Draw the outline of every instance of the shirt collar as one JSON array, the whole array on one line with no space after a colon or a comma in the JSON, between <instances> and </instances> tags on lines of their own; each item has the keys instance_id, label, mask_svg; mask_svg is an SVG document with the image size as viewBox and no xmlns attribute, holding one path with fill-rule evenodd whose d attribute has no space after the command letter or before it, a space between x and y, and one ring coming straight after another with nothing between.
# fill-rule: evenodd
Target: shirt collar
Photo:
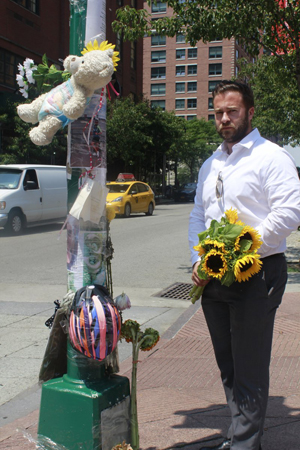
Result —
<instances>
[{"instance_id":1,"label":"shirt collar","mask_svg":"<svg viewBox=\"0 0 300 450\"><path fill-rule=\"evenodd\" d=\"M249 149L254 145L255 141L259 139L260 138L260 134L257 128L255 128L246 136L239 142L235 144L232 148L233 153L234 151L244 147L245 148ZM218 148L218 150L221 150L225 153L227 153L227 149L225 145L225 141Z\"/></svg>"}]
</instances>

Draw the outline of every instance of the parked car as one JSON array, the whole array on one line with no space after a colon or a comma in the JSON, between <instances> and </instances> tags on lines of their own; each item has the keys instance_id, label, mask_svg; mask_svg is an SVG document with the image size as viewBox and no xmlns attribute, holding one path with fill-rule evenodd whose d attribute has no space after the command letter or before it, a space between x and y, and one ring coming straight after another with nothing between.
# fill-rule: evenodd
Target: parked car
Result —
<instances>
[{"instance_id":1,"label":"parked car","mask_svg":"<svg viewBox=\"0 0 300 450\"><path fill-rule=\"evenodd\" d=\"M125 217L129 217L131 213L144 213L150 216L152 215L155 207L154 193L148 184L138 181L119 181L106 183L109 190L107 197L107 204L112 205L117 215L122 215Z\"/></svg>"},{"instance_id":2,"label":"parked car","mask_svg":"<svg viewBox=\"0 0 300 450\"><path fill-rule=\"evenodd\" d=\"M67 212L67 188L66 167L62 166L33 165L27 164L12 164L10 165L0 165L0 227L4 227L14 234L19 234L27 226L41 225L66 219Z\"/></svg>"},{"instance_id":3,"label":"parked car","mask_svg":"<svg viewBox=\"0 0 300 450\"><path fill-rule=\"evenodd\" d=\"M177 188L174 192L174 200L175 202L184 201L194 201L194 198L196 193L197 183L187 183L182 186L183 187Z\"/></svg>"}]
</instances>

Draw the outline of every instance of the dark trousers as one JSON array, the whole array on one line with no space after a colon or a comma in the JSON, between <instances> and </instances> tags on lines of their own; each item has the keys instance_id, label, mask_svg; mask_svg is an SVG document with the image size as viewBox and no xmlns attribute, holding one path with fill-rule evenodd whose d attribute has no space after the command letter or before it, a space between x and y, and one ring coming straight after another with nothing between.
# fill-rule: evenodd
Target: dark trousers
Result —
<instances>
[{"instance_id":1,"label":"dark trousers","mask_svg":"<svg viewBox=\"0 0 300 450\"><path fill-rule=\"evenodd\" d=\"M263 429L266 412L269 388L269 370L272 342L273 328L276 311L282 299L287 279L287 268L284 254L277 254L262 259L263 265L260 272L245 282L235 282L230 287L222 286L218 280L211 280L205 288L202 298L202 306L211 337L217 362L219 367L227 401L232 417L232 422L227 436L231 441L231 450L258 450Z\"/></svg>"}]
</instances>

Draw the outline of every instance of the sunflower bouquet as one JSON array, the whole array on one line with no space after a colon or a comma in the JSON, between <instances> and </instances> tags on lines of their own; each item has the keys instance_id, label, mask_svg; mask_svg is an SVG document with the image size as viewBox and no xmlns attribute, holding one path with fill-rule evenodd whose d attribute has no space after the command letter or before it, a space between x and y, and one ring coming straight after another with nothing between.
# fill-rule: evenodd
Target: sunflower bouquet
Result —
<instances>
[{"instance_id":1,"label":"sunflower bouquet","mask_svg":"<svg viewBox=\"0 0 300 450\"><path fill-rule=\"evenodd\" d=\"M250 226L246 225L238 219L237 210L231 208L225 212L225 216L220 221L212 220L209 228L198 235L199 237L199 244L193 248L198 252L201 259L198 269L198 275L200 279L207 280L211 278L216 278L224 285L229 286L236 281L240 282L246 281L253 275L260 271L262 263L259 258L261 257L257 252L262 243L260 236L256 230ZM195 286L190 291L190 295L192 303L199 299L203 292L205 286Z\"/></svg>"}]
</instances>

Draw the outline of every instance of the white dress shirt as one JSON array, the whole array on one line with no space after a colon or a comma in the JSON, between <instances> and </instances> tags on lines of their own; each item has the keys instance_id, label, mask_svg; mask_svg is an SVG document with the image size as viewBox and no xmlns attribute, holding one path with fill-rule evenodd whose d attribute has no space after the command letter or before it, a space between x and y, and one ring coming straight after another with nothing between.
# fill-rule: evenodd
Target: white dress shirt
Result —
<instances>
[{"instance_id":1,"label":"white dress shirt","mask_svg":"<svg viewBox=\"0 0 300 450\"><path fill-rule=\"evenodd\" d=\"M200 259L193 247L199 243L198 234L208 228L213 219L220 220L226 210L232 208L237 210L239 219L247 225L257 229L263 242L258 253L263 257L278 253L284 252L286 248L286 237L300 225L300 183L294 160L287 151L275 144L261 137L259 130L255 129L242 140L232 147L232 153L228 155L224 143L220 145L211 157L205 161L199 173L195 204L190 216L189 233L189 241L192 265ZM216 181L221 171L223 182L223 193L221 198L217 200L216 191Z\"/></svg>"}]
</instances>

